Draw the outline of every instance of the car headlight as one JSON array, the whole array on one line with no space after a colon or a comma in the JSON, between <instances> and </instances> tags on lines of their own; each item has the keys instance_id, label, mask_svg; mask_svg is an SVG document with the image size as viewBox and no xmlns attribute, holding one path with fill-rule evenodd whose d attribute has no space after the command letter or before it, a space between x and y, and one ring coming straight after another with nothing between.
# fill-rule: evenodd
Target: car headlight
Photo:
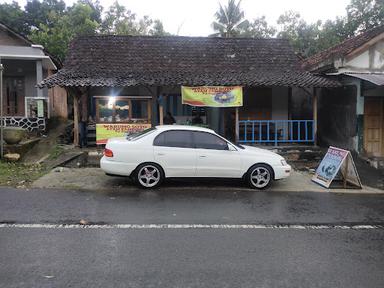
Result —
<instances>
[{"instance_id":1,"label":"car headlight","mask_svg":"<svg viewBox=\"0 0 384 288\"><path fill-rule=\"evenodd\" d=\"M282 159L281 162L282 166L287 166L287 163L285 159Z\"/></svg>"}]
</instances>

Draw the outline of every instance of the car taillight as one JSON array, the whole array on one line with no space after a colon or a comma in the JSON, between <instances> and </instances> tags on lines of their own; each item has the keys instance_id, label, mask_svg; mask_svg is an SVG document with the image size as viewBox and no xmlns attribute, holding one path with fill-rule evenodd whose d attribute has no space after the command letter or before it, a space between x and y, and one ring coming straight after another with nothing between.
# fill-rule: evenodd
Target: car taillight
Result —
<instances>
[{"instance_id":1,"label":"car taillight","mask_svg":"<svg viewBox=\"0 0 384 288\"><path fill-rule=\"evenodd\" d=\"M109 157L113 157L113 151L109 149L105 148L104 151L104 156Z\"/></svg>"}]
</instances>

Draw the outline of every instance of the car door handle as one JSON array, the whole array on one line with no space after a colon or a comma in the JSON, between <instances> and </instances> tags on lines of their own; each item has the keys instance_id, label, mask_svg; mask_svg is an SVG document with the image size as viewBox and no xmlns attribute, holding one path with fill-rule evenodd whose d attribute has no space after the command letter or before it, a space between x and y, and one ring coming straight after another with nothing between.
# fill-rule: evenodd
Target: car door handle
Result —
<instances>
[{"instance_id":1,"label":"car door handle","mask_svg":"<svg viewBox=\"0 0 384 288\"><path fill-rule=\"evenodd\" d=\"M158 153L157 155L160 156L164 156L166 154L162 153Z\"/></svg>"},{"instance_id":2,"label":"car door handle","mask_svg":"<svg viewBox=\"0 0 384 288\"><path fill-rule=\"evenodd\" d=\"M202 158L206 158L208 156L204 155L200 155L199 157Z\"/></svg>"}]
</instances>

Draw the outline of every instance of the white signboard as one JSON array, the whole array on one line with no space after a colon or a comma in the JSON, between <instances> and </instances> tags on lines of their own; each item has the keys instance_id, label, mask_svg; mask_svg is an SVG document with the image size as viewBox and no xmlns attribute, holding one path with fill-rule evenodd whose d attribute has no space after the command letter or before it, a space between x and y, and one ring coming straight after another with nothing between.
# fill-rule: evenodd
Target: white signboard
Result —
<instances>
[{"instance_id":1,"label":"white signboard","mask_svg":"<svg viewBox=\"0 0 384 288\"><path fill-rule=\"evenodd\" d=\"M349 151L331 146L322 160L313 177L311 180L329 189L330 184L334 179L340 170L344 180L344 188L346 188L346 184L347 182L353 185L360 187L362 186L352 156Z\"/></svg>"}]
</instances>

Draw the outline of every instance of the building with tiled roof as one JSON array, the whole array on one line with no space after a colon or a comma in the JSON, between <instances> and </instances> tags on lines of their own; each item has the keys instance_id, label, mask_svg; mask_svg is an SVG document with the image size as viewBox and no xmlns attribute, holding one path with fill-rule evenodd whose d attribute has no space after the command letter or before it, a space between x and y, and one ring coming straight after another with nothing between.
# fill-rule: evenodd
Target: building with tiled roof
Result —
<instances>
[{"instance_id":1,"label":"building with tiled roof","mask_svg":"<svg viewBox=\"0 0 384 288\"><path fill-rule=\"evenodd\" d=\"M59 87L52 87L52 89L38 89L37 84L61 67L61 62L54 57L42 46L32 42L24 36L0 21L0 62L3 66L2 81L2 110L2 120L5 125L19 126L33 132L45 130L47 119L54 116L63 117L67 117L67 104L66 91Z\"/></svg>"},{"instance_id":2,"label":"building with tiled roof","mask_svg":"<svg viewBox=\"0 0 384 288\"><path fill-rule=\"evenodd\" d=\"M308 88L312 94L314 88L327 87L331 88L340 86L339 81L312 74L304 69L288 41L282 39L185 37L173 36L162 37L148 36L125 36L106 35L98 36L80 37L71 42L63 68L40 83L40 87L60 86L76 92L78 96L89 103L82 105L81 120L98 124L107 123L150 123L154 125L162 122L162 113L169 112L174 115L178 123L190 123L196 113L203 114L205 124L226 135L235 126L229 109L217 113L215 109L191 107L182 104L181 93L181 86L241 86L244 94L244 106L239 108L240 138L247 142L258 143L303 142L307 143L314 142L315 136L314 119L294 119L295 115L288 107L295 97L292 89ZM267 120L288 121L282 126L274 123L260 122ZM112 105L110 96L114 96L117 102ZM293 120L308 120L308 122L287 122ZM312 110L311 101L306 101L308 107ZM251 126L245 127L247 123L241 121L250 121ZM112 108L108 110L108 102Z\"/></svg>"},{"instance_id":3,"label":"building with tiled roof","mask_svg":"<svg viewBox=\"0 0 384 288\"><path fill-rule=\"evenodd\" d=\"M42 82L42 86L130 86L147 85L152 86L175 85L233 85L256 86L291 86L312 87L337 86L337 83L322 77L318 77L309 73L301 68L297 57L286 39L225 38L185 37L113 36L93 36L91 37L81 37L72 42L63 69L58 73Z\"/></svg>"},{"instance_id":4,"label":"building with tiled roof","mask_svg":"<svg viewBox=\"0 0 384 288\"><path fill-rule=\"evenodd\" d=\"M321 109L325 111L322 123L327 123L325 130L334 132L329 137L328 142L335 143L342 143L349 142L348 147L369 156L378 157L384 157L384 26L379 26L363 32L342 42L303 61L302 67L319 75L341 81L344 87L335 93L323 93Z\"/></svg>"}]
</instances>

